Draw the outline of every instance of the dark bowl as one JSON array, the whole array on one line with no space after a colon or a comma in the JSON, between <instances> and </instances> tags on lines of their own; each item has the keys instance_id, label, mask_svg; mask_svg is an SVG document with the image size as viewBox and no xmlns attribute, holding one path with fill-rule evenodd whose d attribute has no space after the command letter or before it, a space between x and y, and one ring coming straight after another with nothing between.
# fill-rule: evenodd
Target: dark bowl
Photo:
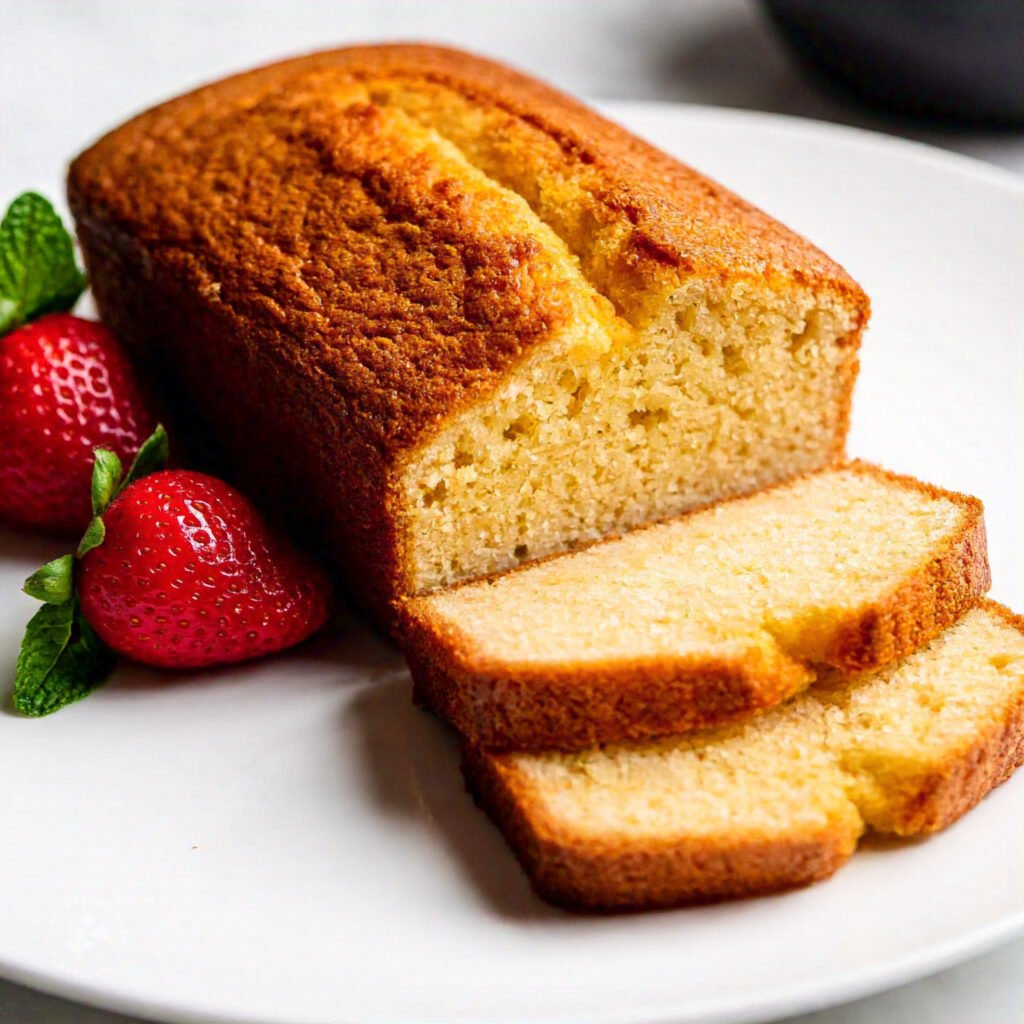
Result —
<instances>
[{"instance_id":1,"label":"dark bowl","mask_svg":"<svg viewBox=\"0 0 1024 1024\"><path fill-rule=\"evenodd\" d=\"M917 118L991 126L1024 127L1024 0L762 0L771 19L800 60L874 106Z\"/></svg>"}]
</instances>

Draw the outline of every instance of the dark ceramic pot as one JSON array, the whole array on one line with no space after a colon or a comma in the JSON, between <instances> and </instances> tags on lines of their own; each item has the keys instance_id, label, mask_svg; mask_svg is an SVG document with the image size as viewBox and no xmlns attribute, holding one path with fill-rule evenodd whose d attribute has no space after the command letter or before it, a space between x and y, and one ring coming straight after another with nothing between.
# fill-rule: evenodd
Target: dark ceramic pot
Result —
<instances>
[{"instance_id":1,"label":"dark ceramic pot","mask_svg":"<svg viewBox=\"0 0 1024 1024\"><path fill-rule=\"evenodd\" d=\"M772 20L802 60L872 104L915 117L990 125L1024 127L1024 0L762 0Z\"/></svg>"}]
</instances>

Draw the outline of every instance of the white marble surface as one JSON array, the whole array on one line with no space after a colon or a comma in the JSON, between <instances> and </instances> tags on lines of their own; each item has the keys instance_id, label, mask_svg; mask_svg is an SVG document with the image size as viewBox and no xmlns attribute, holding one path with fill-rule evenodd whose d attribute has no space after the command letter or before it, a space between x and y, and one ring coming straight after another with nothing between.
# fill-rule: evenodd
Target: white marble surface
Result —
<instances>
[{"instance_id":1,"label":"white marble surface","mask_svg":"<svg viewBox=\"0 0 1024 1024\"><path fill-rule=\"evenodd\" d=\"M738 0L435 0L17 0L0 0L3 52L0 71L0 203L28 186L59 196L65 160L101 131L133 112L200 81L283 55L349 41L392 38L441 40L476 48L527 68L572 91L590 96L672 100L754 108L850 123L914 137L964 152L1024 174L1024 136L923 131L861 111L810 86L793 66L751 4ZM889 993L801 1018L803 1024L968 1024L1024 1019L1024 942L1018 942L974 961ZM127 1018L57 1000L0 980L0 1023L22 1024L129 1024Z\"/></svg>"}]
</instances>

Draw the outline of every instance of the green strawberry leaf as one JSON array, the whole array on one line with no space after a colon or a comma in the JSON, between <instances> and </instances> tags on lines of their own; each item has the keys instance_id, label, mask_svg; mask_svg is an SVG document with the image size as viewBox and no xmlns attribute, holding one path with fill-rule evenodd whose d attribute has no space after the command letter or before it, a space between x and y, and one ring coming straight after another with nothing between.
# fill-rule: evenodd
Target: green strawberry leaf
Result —
<instances>
[{"instance_id":1,"label":"green strawberry leaf","mask_svg":"<svg viewBox=\"0 0 1024 1024\"><path fill-rule=\"evenodd\" d=\"M71 309L84 289L87 280L76 263L72 239L54 208L43 196L27 191L12 201L0 225L0 334L5 333L33 318L45 313Z\"/></svg>"},{"instance_id":2,"label":"green strawberry leaf","mask_svg":"<svg viewBox=\"0 0 1024 1024\"><path fill-rule=\"evenodd\" d=\"M106 530L104 522L101 516L97 515L93 517L82 538L76 551L76 557L81 558L90 551L102 544L105 538Z\"/></svg>"},{"instance_id":3,"label":"green strawberry leaf","mask_svg":"<svg viewBox=\"0 0 1024 1024\"><path fill-rule=\"evenodd\" d=\"M45 564L24 582L23 591L30 596L45 603L54 604L62 604L71 599L73 591L73 555L66 554Z\"/></svg>"},{"instance_id":4,"label":"green strawberry leaf","mask_svg":"<svg viewBox=\"0 0 1024 1024\"><path fill-rule=\"evenodd\" d=\"M169 455L169 444L166 432L162 424L158 424L151 435L142 445L138 451L120 487L119 492L142 477L165 468Z\"/></svg>"},{"instance_id":5,"label":"green strawberry leaf","mask_svg":"<svg viewBox=\"0 0 1024 1024\"><path fill-rule=\"evenodd\" d=\"M119 457L112 451L97 447L94 451L94 463L91 487L91 502L94 516L101 516L118 490L122 475L122 466Z\"/></svg>"},{"instance_id":6,"label":"green strawberry leaf","mask_svg":"<svg viewBox=\"0 0 1024 1024\"><path fill-rule=\"evenodd\" d=\"M99 639L81 614L77 600L72 599L61 604L44 604L28 623L18 658L14 694L14 707L23 714L34 717L50 714L69 704L86 696L106 679L114 665L114 655Z\"/></svg>"}]
</instances>

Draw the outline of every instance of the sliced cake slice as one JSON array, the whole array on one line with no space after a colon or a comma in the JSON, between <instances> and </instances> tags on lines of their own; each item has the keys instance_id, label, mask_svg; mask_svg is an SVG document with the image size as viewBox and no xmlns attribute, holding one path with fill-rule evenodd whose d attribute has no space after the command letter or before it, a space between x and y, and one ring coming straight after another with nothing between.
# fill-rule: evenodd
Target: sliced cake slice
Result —
<instances>
[{"instance_id":1,"label":"sliced cake slice","mask_svg":"<svg viewBox=\"0 0 1024 1024\"><path fill-rule=\"evenodd\" d=\"M803 477L754 496L730 501L566 555L407 602L402 617L403 641L419 700L455 725L474 744L495 750L576 749L597 743L677 733L735 719L782 701L811 683L818 662L848 672L878 667L909 654L957 620L990 585L981 503L858 462Z\"/></svg>"},{"instance_id":2,"label":"sliced cake slice","mask_svg":"<svg viewBox=\"0 0 1024 1024\"><path fill-rule=\"evenodd\" d=\"M942 829L965 813L1024 762L1024 619L987 600L926 646L894 666L846 679L832 672L806 693L745 723L673 738L574 753L493 754L468 745L463 761L467 782L508 838L540 895L554 903L589 910L643 909L776 891L825 879L847 860L865 829L913 837Z\"/></svg>"}]
</instances>

